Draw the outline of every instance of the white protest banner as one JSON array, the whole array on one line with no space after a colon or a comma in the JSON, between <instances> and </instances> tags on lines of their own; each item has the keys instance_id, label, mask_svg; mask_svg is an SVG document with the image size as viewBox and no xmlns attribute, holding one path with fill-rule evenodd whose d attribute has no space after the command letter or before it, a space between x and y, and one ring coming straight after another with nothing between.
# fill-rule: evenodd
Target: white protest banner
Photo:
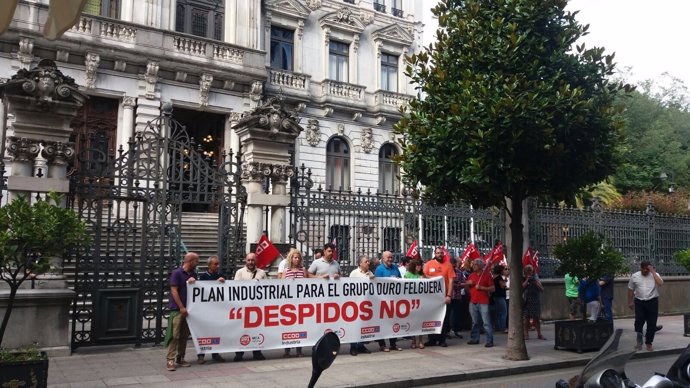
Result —
<instances>
[{"instance_id":1,"label":"white protest banner","mask_svg":"<svg viewBox=\"0 0 690 388\"><path fill-rule=\"evenodd\" d=\"M336 280L320 279L282 279L216 282L212 281L198 281L188 286L187 299L188 321L197 353L218 353L306 346L313 346L324 333L334 331L343 343L359 342L387 338L440 333L445 311L445 286L442 278L426 279L404 279L384 278L371 280L367 279L341 278Z\"/></svg>"}]
</instances>

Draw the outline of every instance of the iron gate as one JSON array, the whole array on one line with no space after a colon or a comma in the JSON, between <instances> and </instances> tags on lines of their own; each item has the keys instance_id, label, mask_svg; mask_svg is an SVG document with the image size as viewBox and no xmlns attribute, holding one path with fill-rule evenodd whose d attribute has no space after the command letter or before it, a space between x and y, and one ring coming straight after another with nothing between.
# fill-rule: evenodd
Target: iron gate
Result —
<instances>
[{"instance_id":1,"label":"iron gate","mask_svg":"<svg viewBox=\"0 0 690 388\"><path fill-rule=\"evenodd\" d=\"M435 246L446 245L453 256L460 255L471 238L483 253L487 253L496 241L504 239L504 213L495 208L476 209L464 204L437 206L426 204L410 195L393 195L358 191L334 190L324 190L321 186L315 187L310 170L301 166L291 181L291 218L290 241L308 259L313 258L313 251L327 242L335 242L337 256L344 273L355 267L359 254L377 258L382 251L391 251L397 259L402 257L413 242L417 240L424 258L431 258Z\"/></svg>"},{"instance_id":2,"label":"iron gate","mask_svg":"<svg viewBox=\"0 0 690 388\"><path fill-rule=\"evenodd\" d=\"M206 204L219 214L218 250L222 266L228 275L232 274L244 249L243 214L246 195L239 179L239 155L223 154L218 163L203 156L182 125L173 119L169 107L163 115L151 122L113 156L103 151L103 146L80 151L71 186L71 206L89 226L94 241L90 249L78 255L73 263L75 299L72 312L72 348L113 343L131 343L162 342L167 321L168 279L170 272L180 264L183 255L180 238L182 206L186 204ZM92 139L91 145L98 145L98 139Z\"/></svg>"}]
</instances>

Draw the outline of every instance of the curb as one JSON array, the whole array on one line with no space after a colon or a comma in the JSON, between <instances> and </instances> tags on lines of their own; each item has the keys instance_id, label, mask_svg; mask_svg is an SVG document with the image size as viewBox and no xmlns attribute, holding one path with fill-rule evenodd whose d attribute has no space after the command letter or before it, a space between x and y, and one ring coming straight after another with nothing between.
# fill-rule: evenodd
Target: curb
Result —
<instances>
[{"instance_id":1,"label":"curb","mask_svg":"<svg viewBox=\"0 0 690 388\"><path fill-rule=\"evenodd\" d=\"M381 388L418 387L467 381L488 378L501 377L538 372L556 369L563 369L581 366L584 366L593 358L585 356L583 358L566 361L561 361L550 363L543 363L531 365L524 365L516 367L508 367L496 369L490 369L473 372L453 372L445 375L398 380L390 382L366 384L357 384L358 387ZM650 352L638 352L633 355L631 359L643 359L673 355L678 355L687 348L683 347L678 347L680 348L657 350Z\"/></svg>"}]
</instances>

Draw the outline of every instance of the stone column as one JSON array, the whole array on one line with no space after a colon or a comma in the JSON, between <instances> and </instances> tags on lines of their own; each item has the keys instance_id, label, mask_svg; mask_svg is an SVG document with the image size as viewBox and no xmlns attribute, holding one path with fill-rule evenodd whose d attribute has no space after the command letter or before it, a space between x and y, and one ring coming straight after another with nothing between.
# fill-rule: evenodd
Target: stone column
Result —
<instances>
[{"instance_id":1,"label":"stone column","mask_svg":"<svg viewBox=\"0 0 690 388\"><path fill-rule=\"evenodd\" d=\"M271 240L275 243L285 243L287 235L286 230L286 207L281 205L272 205L271 212ZM294 174L294 168L288 165L282 166L274 165L271 177L272 189L272 194L277 197L287 197L287 183Z\"/></svg>"},{"instance_id":2,"label":"stone column","mask_svg":"<svg viewBox=\"0 0 690 388\"><path fill-rule=\"evenodd\" d=\"M125 148L130 138L134 136L134 109L136 106L136 97L125 96L122 103L123 109L122 122L122 126L118 129L118 133L117 148L121 145ZM126 147L124 151L127 151Z\"/></svg>"},{"instance_id":3,"label":"stone column","mask_svg":"<svg viewBox=\"0 0 690 388\"><path fill-rule=\"evenodd\" d=\"M264 196L262 184L264 177L270 175L270 165L266 171L261 163L244 163L242 166L242 173L241 175L242 183L246 190L248 198L246 208L247 224L247 252L249 252L249 244L257 242L261 236L265 228L263 215L264 205L263 201L257 199Z\"/></svg>"}]
</instances>

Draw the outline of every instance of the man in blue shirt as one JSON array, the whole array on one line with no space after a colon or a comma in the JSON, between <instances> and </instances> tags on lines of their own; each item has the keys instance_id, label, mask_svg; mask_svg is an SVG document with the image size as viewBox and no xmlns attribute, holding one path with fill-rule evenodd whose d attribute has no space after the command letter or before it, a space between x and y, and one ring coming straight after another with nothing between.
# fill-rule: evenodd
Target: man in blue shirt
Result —
<instances>
[{"instance_id":1,"label":"man in blue shirt","mask_svg":"<svg viewBox=\"0 0 690 388\"><path fill-rule=\"evenodd\" d=\"M376 269L375 273L375 277L388 277L401 278L400 272L397 266L393 264L393 255L391 251L386 251L382 253L381 263ZM385 352L389 352L391 349L395 350L402 351L401 347L397 346L396 338L389 338L390 348L385 346L385 339L377 340L381 351Z\"/></svg>"},{"instance_id":2,"label":"man in blue shirt","mask_svg":"<svg viewBox=\"0 0 690 388\"><path fill-rule=\"evenodd\" d=\"M600 295L602 300L603 308L605 319L611 322L613 321L612 310L612 302L614 294L614 280L612 276L604 275L599 278L600 291Z\"/></svg>"}]
</instances>

